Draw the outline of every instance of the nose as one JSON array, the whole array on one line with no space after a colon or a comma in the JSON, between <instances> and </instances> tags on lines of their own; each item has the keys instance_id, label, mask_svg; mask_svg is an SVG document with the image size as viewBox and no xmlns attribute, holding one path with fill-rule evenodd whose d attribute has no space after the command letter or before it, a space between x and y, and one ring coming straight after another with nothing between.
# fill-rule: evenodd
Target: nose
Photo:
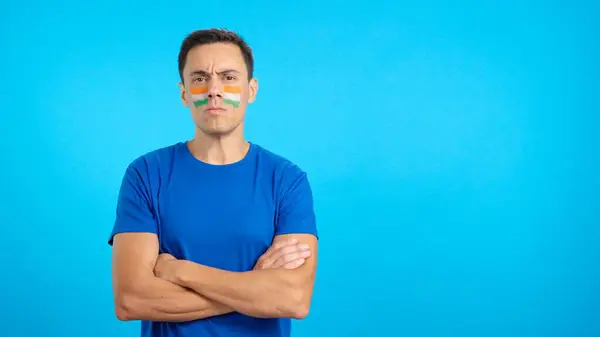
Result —
<instances>
[{"instance_id":1,"label":"nose","mask_svg":"<svg viewBox=\"0 0 600 337\"><path fill-rule=\"evenodd\" d=\"M208 84L208 90L207 94L209 99L211 98L215 98L217 97L222 98L222 93L221 86L218 80L212 79L211 79Z\"/></svg>"}]
</instances>

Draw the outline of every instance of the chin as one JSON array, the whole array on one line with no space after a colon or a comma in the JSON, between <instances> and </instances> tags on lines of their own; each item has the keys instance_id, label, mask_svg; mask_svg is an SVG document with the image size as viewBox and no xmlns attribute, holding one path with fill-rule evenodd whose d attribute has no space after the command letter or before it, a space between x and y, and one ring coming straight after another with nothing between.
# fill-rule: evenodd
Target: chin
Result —
<instances>
[{"instance_id":1,"label":"chin","mask_svg":"<svg viewBox=\"0 0 600 337\"><path fill-rule=\"evenodd\" d=\"M199 129L205 134L211 136L217 137L222 136L226 136L232 133L237 128L233 127L225 127L221 126L219 127L207 126L203 125L205 126L198 126L198 130Z\"/></svg>"}]
</instances>

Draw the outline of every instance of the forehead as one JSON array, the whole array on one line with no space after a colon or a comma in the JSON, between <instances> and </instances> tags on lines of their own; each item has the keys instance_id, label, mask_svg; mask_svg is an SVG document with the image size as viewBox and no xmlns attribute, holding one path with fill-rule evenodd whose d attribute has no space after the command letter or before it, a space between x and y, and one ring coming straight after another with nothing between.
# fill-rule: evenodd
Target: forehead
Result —
<instances>
[{"instance_id":1,"label":"forehead","mask_svg":"<svg viewBox=\"0 0 600 337\"><path fill-rule=\"evenodd\" d=\"M240 49L236 45L228 43L215 43L211 44L203 45L192 48L188 54L184 71L189 74L191 72L197 70L202 70L209 71L223 69L233 69L245 74L247 71L244 59Z\"/></svg>"}]
</instances>

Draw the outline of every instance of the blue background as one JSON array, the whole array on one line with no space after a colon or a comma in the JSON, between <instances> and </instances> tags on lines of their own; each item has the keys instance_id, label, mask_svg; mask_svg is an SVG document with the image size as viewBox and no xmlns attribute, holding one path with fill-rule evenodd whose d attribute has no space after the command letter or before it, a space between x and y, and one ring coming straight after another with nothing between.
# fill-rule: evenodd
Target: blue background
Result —
<instances>
[{"instance_id":1,"label":"blue background","mask_svg":"<svg viewBox=\"0 0 600 337\"><path fill-rule=\"evenodd\" d=\"M248 109L247 138L291 159L307 171L313 185L321 235L320 265L310 318L294 324L295 336L408 336L415 337L544 336L587 337L600 335L600 284L599 111L600 5L591 1L497 1L394 2L373 0L352 5L347 2L303 1L292 6L258 1L203 2L150 2L102 1L100 5L80 2L3 1L0 8L1 136L0 218L3 242L1 336L138 336L139 322L119 322L113 314L108 236L113 222L118 185L127 164L142 153L193 137L193 122L178 98L177 52L184 35L198 28L225 27L239 31L254 48L260 88L257 102Z\"/></svg>"}]
</instances>

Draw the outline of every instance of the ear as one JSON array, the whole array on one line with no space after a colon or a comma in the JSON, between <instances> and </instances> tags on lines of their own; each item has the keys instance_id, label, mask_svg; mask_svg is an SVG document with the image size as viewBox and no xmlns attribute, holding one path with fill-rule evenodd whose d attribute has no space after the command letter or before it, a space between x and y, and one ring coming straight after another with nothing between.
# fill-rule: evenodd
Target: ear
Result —
<instances>
[{"instance_id":1,"label":"ear","mask_svg":"<svg viewBox=\"0 0 600 337\"><path fill-rule=\"evenodd\" d=\"M189 105L189 104L186 93L187 93L186 89L183 83L180 82L179 84L180 92L180 97L184 106L188 107Z\"/></svg>"},{"instance_id":2,"label":"ear","mask_svg":"<svg viewBox=\"0 0 600 337\"><path fill-rule=\"evenodd\" d=\"M252 103L255 101L258 90L258 81L256 78L252 78L249 83L249 90L248 103Z\"/></svg>"}]
</instances>

